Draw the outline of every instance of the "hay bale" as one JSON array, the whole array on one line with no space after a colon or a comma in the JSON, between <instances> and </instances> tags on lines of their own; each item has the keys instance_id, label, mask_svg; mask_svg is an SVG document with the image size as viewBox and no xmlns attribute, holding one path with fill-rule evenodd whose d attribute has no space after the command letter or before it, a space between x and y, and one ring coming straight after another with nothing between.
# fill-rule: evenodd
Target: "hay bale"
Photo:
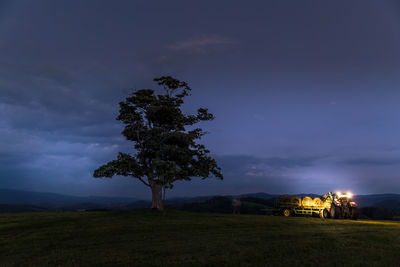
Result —
<instances>
[{"instance_id":1,"label":"hay bale","mask_svg":"<svg viewBox=\"0 0 400 267\"><path fill-rule=\"evenodd\" d=\"M304 208L309 208L313 206L313 202L312 198L311 198L307 196L302 199L302 204Z\"/></svg>"},{"instance_id":2,"label":"hay bale","mask_svg":"<svg viewBox=\"0 0 400 267\"><path fill-rule=\"evenodd\" d=\"M324 204L324 202L319 198L317 197L313 199L313 202L314 206L318 207L322 207Z\"/></svg>"},{"instance_id":3,"label":"hay bale","mask_svg":"<svg viewBox=\"0 0 400 267\"><path fill-rule=\"evenodd\" d=\"M297 196L295 196L291 198L291 203L296 207L300 207L302 203L301 197Z\"/></svg>"}]
</instances>

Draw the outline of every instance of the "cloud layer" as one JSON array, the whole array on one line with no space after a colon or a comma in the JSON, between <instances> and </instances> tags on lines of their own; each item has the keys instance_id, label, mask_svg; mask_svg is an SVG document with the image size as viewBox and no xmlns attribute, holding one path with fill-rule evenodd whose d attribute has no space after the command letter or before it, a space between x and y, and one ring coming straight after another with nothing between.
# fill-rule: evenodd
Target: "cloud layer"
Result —
<instances>
[{"instance_id":1,"label":"cloud layer","mask_svg":"<svg viewBox=\"0 0 400 267\"><path fill-rule=\"evenodd\" d=\"M200 107L207 107L216 117L216 121L200 125L211 133L201 140L213 152L225 175L225 181L209 180L177 183L170 196L228 194L263 191L273 193L324 192L338 189L366 193L400 192L399 172L400 144L398 119L400 39L393 29L400 27L396 2L365 1L349 3L345 11L339 4L325 3L307 5L294 0L290 4L262 2L256 4L203 2L197 4L178 1L160 2L156 8L151 3L128 1L113 3L109 1L61 2L40 0L32 1L1 1L0 9L0 187L84 195L118 195L148 198L150 193L133 179L118 177L114 179L95 179L91 176L94 169L117 156L118 151L132 151L132 144L127 143L121 135L122 125L117 121L118 103L136 89L154 87L153 78L163 75L173 75L188 82L194 90L184 106L185 112L193 112Z\"/></svg>"},{"instance_id":2,"label":"cloud layer","mask_svg":"<svg viewBox=\"0 0 400 267\"><path fill-rule=\"evenodd\" d=\"M218 36L204 36L204 37L192 39L185 40L168 46L169 49L180 51L184 51L192 53L206 54L207 52L207 48L209 48L218 45L225 45L233 43L230 39Z\"/></svg>"}]
</instances>

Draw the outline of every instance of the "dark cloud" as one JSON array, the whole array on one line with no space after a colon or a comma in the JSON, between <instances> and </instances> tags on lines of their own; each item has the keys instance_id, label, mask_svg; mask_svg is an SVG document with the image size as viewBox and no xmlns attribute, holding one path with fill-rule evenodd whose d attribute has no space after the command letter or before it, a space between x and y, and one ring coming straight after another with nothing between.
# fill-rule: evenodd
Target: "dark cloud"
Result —
<instances>
[{"instance_id":1,"label":"dark cloud","mask_svg":"<svg viewBox=\"0 0 400 267\"><path fill-rule=\"evenodd\" d=\"M187 40L184 40L174 44L169 45L168 48L172 50L179 51L183 51L188 52L192 54L206 54L207 52L207 48L215 46L222 45L230 44L233 42L230 39L218 36L202 36L204 37L195 38Z\"/></svg>"},{"instance_id":2,"label":"dark cloud","mask_svg":"<svg viewBox=\"0 0 400 267\"><path fill-rule=\"evenodd\" d=\"M344 163L351 165L364 165L368 166L379 165L399 165L400 163L400 159L396 158L386 159L379 158L371 159L363 158L361 159L353 159L345 161Z\"/></svg>"},{"instance_id":3,"label":"dark cloud","mask_svg":"<svg viewBox=\"0 0 400 267\"><path fill-rule=\"evenodd\" d=\"M135 89L154 88L153 78L162 75L173 75L188 82L193 88L193 96L186 101L185 112L192 112L204 105L217 117L215 121L200 125L211 133L202 139L216 157L224 172L226 178L223 182L212 179L190 183L178 183L171 195L215 194L251 191L282 192L324 192L347 186L354 191L371 192L386 192L400 187L398 179L400 151L398 116L400 40L396 29L400 27L399 6L395 1L336 1L332 3L305 1L243 3L243 1L190 3L175 1L152 3L133 1L37 1L0 1L0 186L75 194L103 194L148 197L148 192L132 179L93 179L90 174L98 166L114 158L118 151L132 151L132 147L120 134L123 126L116 119L119 102Z\"/></svg>"},{"instance_id":4,"label":"dark cloud","mask_svg":"<svg viewBox=\"0 0 400 267\"><path fill-rule=\"evenodd\" d=\"M301 167L311 166L319 158L279 158L275 157L269 158L261 158L252 156L238 155L232 155L228 156L217 156L215 157L225 171L225 173L234 174L238 174L252 176L263 176L261 175L253 175L259 173L263 173L263 171L274 170L283 170L292 168Z\"/></svg>"},{"instance_id":5,"label":"dark cloud","mask_svg":"<svg viewBox=\"0 0 400 267\"><path fill-rule=\"evenodd\" d=\"M296 192L296 188L300 188L299 185L301 178L290 172L299 168L310 166L314 163L316 159L306 158L259 158L252 156L239 155L235 156L217 156L215 157L223 172L225 180L221 181L214 179L208 179L201 181L195 179L189 183L182 182L177 184L176 188L173 189L179 192L170 192L172 196L185 194L185 192L189 192L196 191L200 194L204 195L211 194L239 194L249 192L266 192L273 193Z\"/></svg>"}]
</instances>

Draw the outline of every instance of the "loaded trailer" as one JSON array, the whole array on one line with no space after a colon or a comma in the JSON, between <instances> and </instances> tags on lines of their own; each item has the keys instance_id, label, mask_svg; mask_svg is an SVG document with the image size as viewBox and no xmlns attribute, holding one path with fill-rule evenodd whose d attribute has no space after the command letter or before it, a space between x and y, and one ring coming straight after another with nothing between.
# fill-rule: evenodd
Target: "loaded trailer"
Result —
<instances>
[{"instance_id":1,"label":"loaded trailer","mask_svg":"<svg viewBox=\"0 0 400 267\"><path fill-rule=\"evenodd\" d=\"M352 195L349 193L345 194L339 193L333 193L329 192L329 193L320 197L315 197L313 200L310 196L305 196L302 198L298 196L282 196L278 198L276 202L274 215L289 216L298 215L319 216L320 218L351 219L358 219L358 214L357 205L352 199Z\"/></svg>"}]
</instances>

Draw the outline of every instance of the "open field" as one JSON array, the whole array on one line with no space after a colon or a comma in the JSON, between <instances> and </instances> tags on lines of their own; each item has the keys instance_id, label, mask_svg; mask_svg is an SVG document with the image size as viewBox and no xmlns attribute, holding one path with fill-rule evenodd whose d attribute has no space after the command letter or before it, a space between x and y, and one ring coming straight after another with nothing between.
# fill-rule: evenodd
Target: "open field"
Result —
<instances>
[{"instance_id":1,"label":"open field","mask_svg":"<svg viewBox=\"0 0 400 267\"><path fill-rule=\"evenodd\" d=\"M332 220L324 220L317 218L293 217L278 217L255 215L232 215L191 213L168 211L166 215L151 211L132 211L126 212L39 213L7 214L0 215L0 266L73 266L77 265L150 266L234 266L331 266L335 265L364 266L394 266L400 263L400 222Z\"/></svg>"}]
</instances>

